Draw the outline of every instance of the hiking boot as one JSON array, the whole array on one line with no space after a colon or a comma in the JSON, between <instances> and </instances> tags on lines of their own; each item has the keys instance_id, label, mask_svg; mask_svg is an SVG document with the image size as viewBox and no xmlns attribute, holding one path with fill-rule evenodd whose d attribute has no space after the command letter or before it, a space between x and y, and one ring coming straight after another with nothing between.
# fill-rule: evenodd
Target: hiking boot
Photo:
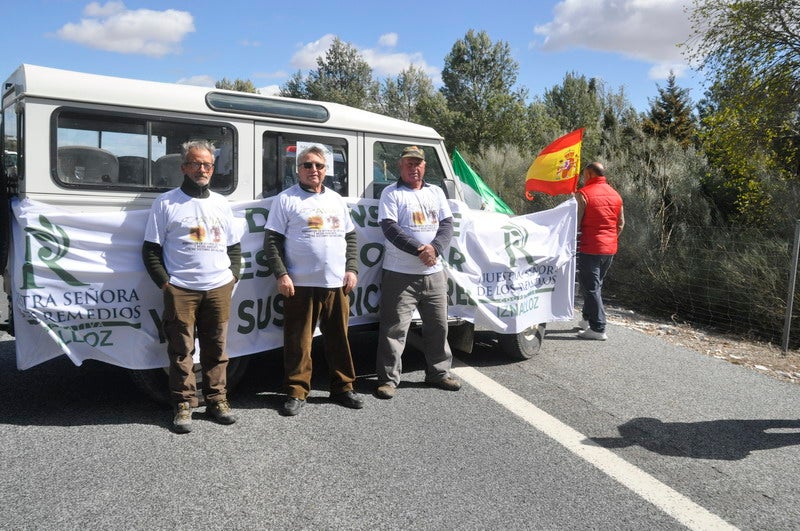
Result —
<instances>
[{"instance_id":1,"label":"hiking boot","mask_svg":"<svg viewBox=\"0 0 800 531\"><path fill-rule=\"evenodd\" d=\"M589 324L588 320L581 319L578 323L578 328L585 331L586 330L590 328L590 324Z\"/></svg>"},{"instance_id":2,"label":"hiking boot","mask_svg":"<svg viewBox=\"0 0 800 531\"><path fill-rule=\"evenodd\" d=\"M305 405L306 401L304 400L292 397L289 397L283 405L281 410L281 414L285 416L294 416L298 414L301 408Z\"/></svg>"},{"instance_id":3,"label":"hiking boot","mask_svg":"<svg viewBox=\"0 0 800 531\"><path fill-rule=\"evenodd\" d=\"M458 391L462 385L460 381L452 377L446 377L442 379L434 381L427 381L426 379L426 384L430 386L449 391Z\"/></svg>"},{"instance_id":4,"label":"hiking boot","mask_svg":"<svg viewBox=\"0 0 800 531\"><path fill-rule=\"evenodd\" d=\"M607 340L607 336L605 332L598 332L591 329L587 329L577 333L577 337L581 339L594 340L598 340L603 341Z\"/></svg>"},{"instance_id":5,"label":"hiking boot","mask_svg":"<svg viewBox=\"0 0 800 531\"><path fill-rule=\"evenodd\" d=\"M173 428L176 433L187 433L191 431L192 427L192 408L188 402L180 402L175 407L175 415L173 421Z\"/></svg>"},{"instance_id":6,"label":"hiking boot","mask_svg":"<svg viewBox=\"0 0 800 531\"><path fill-rule=\"evenodd\" d=\"M360 409L364 407L365 403L364 399L362 396L351 390L346 392L341 393L331 394L331 399L342 406L354 409Z\"/></svg>"},{"instance_id":7,"label":"hiking boot","mask_svg":"<svg viewBox=\"0 0 800 531\"><path fill-rule=\"evenodd\" d=\"M237 419L233 413L227 400L220 400L222 401L213 402L207 405L206 409L206 413L219 423L228 425L235 423Z\"/></svg>"},{"instance_id":8,"label":"hiking boot","mask_svg":"<svg viewBox=\"0 0 800 531\"><path fill-rule=\"evenodd\" d=\"M387 383L378 386L376 390L376 397L383 399L390 399L394 397L396 392L396 388L394 385Z\"/></svg>"}]
</instances>

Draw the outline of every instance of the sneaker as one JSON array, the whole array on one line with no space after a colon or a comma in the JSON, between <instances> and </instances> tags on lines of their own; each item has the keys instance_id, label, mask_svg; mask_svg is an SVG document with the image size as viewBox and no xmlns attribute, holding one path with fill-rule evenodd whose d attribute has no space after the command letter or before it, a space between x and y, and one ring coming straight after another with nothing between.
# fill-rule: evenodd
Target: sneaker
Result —
<instances>
[{"instance_id":1,"label":"sneaker","mask_svg":"<svg viewBox=\"0 0 800 531\"><path fill-rule=\"evenodd\" d=\"M394 397L396 392L396 388L394 385L387 383L378 386L376 390L376 397L383 399L390 399Z\"/></svg>"},{"instance_id":2,"label":"sneaker","mask_svg":"<svg viewBox=\"0 0 800 531\"><path fill-rule=\"evenodd\" d=\"M175 415L173 421L173 427L175 432L180 433L189 433L192 429L192 408L188 402L180 402L175 407Z\"/></svg>"},{"instance_id":3,"label":"sneaker","mask_svg":"<svg viewBox=\"0 0 800 531\"><path fill-rule=\"evenodd\" d=\"M346 392L341 393L331 394L331 399L342 406L354 409L360 409L364 407L365 402L363 397L357 393L351 390Z\"/></svg>"},{"instance_id":4,"label":"sneaker","mask_svg":"<svg viewBox=\"0 0 800 531\"><path fill-rule=\"evenodd\" d=\"M453 377L446 377L442 379L434 381L425 381L429 386L436 387L440 389L451 391L458 391L461 387L461 382Z\"/></svg>"},{"instance_id":5,"label":"sneaker","mask_svg":"<svg viewBox=\"0 0 800 531\"><path fill-rule=\"evenodd\" d=\"M298 414L301 408L305 405L306 401L304 400L292 397L289 397L283 405L281 410L281 414L285 416L294 416Z\"/></svg>"},{"instance_id":6,"label":"sneaker","mask_svg":"<svg viewBox=\"0 0 800 531\"><path fill-rule=\"evenodd\" d=\"M577 333L577 337L582 339L593 340L599 340L603 341L607 340L607 334L604 332L598 332L591 329L587 329Z\"/></svg>"},{"instance_id":7,"label":"sneaker","mask_svg":"<svg viewBox=\"0 0 800 531\"><path fill-rule=\"evenodd\" d=\"M222 401L213 402L207 405L206 409L206 413L219 423L224 424L231 424L235 423L237 419L233 413L227 400L220 400Z\"/></svg>"},{"instance_id":8,"label":"sneaker","mask_svg":"<svg viewBox=\"0 0 800 531\"><path fill-rule=\"evenodd\" d=\"M578 328L585 331L586 330L590 328L590 326L588 320L581 319L578 323Z\"/></svg>"}]
</instances>

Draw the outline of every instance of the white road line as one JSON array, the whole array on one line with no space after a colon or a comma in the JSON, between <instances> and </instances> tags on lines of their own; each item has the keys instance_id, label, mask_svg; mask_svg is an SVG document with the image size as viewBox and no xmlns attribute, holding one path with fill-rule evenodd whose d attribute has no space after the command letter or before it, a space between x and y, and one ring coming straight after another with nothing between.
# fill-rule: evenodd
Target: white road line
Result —
<instances>
[{"instance_id":1,"label":"white road line","mask_svg":"<svg viewBox=\"0 0 800 531\"><path fill-rule=\"evenodd\" d=\"M472 367L456 361L453 372L465 381L534 427L606 474L616 480L690 529L704 530L713 529L738 529L719 517L643 471L624 460L609 450L601 447L584 435L550 415Z\"/></svg>"}]
</instances>

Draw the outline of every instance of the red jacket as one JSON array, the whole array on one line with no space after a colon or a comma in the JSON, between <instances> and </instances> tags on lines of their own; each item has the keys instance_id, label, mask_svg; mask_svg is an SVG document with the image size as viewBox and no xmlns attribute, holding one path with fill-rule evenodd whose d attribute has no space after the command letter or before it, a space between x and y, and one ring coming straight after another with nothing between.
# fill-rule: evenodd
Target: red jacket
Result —
<instances>
[{"instance_id":1,"label":"red jacket","mask_svg":"<svg viewBox=\"0 0 800 531\"><path fill-rule=\"evenodd\" d=\"M605 177L596 176L591 178L577 191L586 199L586 205L580 225L579 252L587 254L612 255L617 253L618 245L618 223L622 206L622 200L620 196L606 181Z\"/></svg>"}]
</instances>

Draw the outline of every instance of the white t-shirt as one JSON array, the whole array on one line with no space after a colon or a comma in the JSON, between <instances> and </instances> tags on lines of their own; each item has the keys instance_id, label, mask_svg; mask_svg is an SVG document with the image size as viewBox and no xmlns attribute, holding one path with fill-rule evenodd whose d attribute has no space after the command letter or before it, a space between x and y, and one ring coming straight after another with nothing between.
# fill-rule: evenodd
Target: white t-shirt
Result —
<instances>
[{"instance_id":1,"label":"white t-shirt","mask_svg":"<svg viewBox=\"0 0 800 531\"><path fill-rule=\"evenodd\" d=\"M441 188L426 184L418 190L394 183L385 188L381 194L378 217L379 221L386 219L395 221L404 232L422 244L428 244L433 241L439 228L439 221L453 216L448 201ZM434 266L427 267L417 256L404 251L387 241L382 268L401 273L427 275L441 271L443 266L439 258Z\"/></svg>"},{"instance_id":2,"label":"white t-shirt","mask_svg":"<svg viewBox=\"0 0 800 531\"><path fill-rule=\"evenodd\" d=\"M355 229L347 203L338 193L326 187L322 193L307 192L296 184L277 195L273 202L266 224L266 229L285 235L285 264L294 285L333 288L342 286L345 272L346 260L346 242L345 235Z\"/></svg>"},{"instance_id":3,"label":"white t-shirt","mask_svg":"<svg viewBox=\"0 0 800 531\"><path fill-rule=\"evenodd\" d=\"M209 198L193 198L177 188L160 195L153 203L143 239L162 245L165 268L170 276L170 284L192 290L205 291L223 286L233 279L226 247L240 242L241 232L234 220L233 213L227 200L219 194L211 192Z\"/></svg>"}]
</instances>

